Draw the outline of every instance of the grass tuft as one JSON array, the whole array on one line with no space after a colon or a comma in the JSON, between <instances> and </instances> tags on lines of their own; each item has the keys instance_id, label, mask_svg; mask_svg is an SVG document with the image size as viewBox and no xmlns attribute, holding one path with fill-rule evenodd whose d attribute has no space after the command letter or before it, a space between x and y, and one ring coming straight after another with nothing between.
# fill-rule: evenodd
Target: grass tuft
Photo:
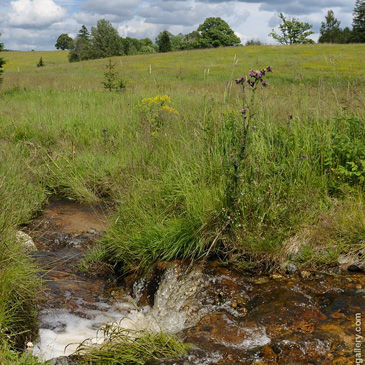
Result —
<instances>
[{"instance_id":1,"label":"grass tuft","mask_svg":"<svg viewBox=\"0 0 365 365\"><path fill-rule=\"evenodd\" d=\"M150 361L154 361L165 358L173 359L185 354L191 347L191 345L182 343L177 337L160 332L154 333L147 330L136 330L124 329L115 324L110 324L102 328L103 336L107 338L102 344L96 345L92 345L87 341L80 345L74 355L79 357L79 364L128 364L143 365Z\"/></svg>"}]
</instances>

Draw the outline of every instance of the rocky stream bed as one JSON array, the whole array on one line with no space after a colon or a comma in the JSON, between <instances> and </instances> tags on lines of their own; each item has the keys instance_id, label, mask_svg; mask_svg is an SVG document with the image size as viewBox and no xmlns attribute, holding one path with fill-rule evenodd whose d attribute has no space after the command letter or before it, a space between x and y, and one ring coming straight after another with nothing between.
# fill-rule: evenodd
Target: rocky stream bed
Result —
<instances>
[{"instance_id":1,"label":"rocky stream bed","mask_svg":"<svg viewBox=\"0 0 365 365\"><path fill-rule=\"evenodd\" d=\"M238 273L215 262L188 263L179 261L159 263L144 279L132 275L122 280L113 277L107 268L87 273L79 271L78 263L85 249L96 242L101 236L106 227L107 221L105 212L101 208L81 206L66 200L55 200L45 210L27 229L37 248L33 254L46 285L40 316L40 336L33 351L41 358L55 364L74 363L66 357L74 352L78 344L88 338L98 342L96 332L103 324L114 321L126 328L161 330L176 333L185 341L196 345L183 359L161 360L161 364L355 364L362 344L363 326L361 315L364 311L365 276L360 272L332 275L324 273L303 271L293 275L279 274L260 276Z\"/></svg>"}]
</instances>

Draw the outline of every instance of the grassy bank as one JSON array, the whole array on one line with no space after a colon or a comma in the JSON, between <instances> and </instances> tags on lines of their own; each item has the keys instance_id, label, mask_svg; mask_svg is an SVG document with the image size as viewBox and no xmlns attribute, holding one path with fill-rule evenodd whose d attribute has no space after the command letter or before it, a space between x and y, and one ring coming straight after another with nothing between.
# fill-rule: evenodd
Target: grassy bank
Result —
<instances>
[{"instance_id":1,"label":"grassy bank","mask_svg":"<svg viewBox=\"0 0 365 365\"><path fill-rule=\"evenodd\" d=\"M102 82L107 60L98 60L69 64L66 52L8 52L1 54L7 61L0 98L0 142L1 160L0 173L1 285L4 294L0 300L0 329L12 335L32 327L34 295L36 285L31 264L14 239L14 231L45 203L47 194L57 193L87 203L110 198L116 207L112 225L99 248L89 254L90 260L106 259L123 271L143 269L160 259L216 257L239 268L276 267L290 260L300 265L316 267L335 264L340 254L355 255L364 248L364 179L365 175L364 70L365 47L361 45L313 45L282 47L264 46L206 50L114 58L116 69L127 83L126 91L112 94L103 90ZM233 80L247 74L250 69L259 69L272 65L275 72L267 76L270 87L258 87L252 102L252 91L247 86L245 92ZM24 335L14 338L19 347L25 340ZM35 67L41 56L46 67ZM242 115L241 108L247 108L247 114ZM18 323L11 329L7 323Z\"/></svg>"},{"instance_id":2,"label":"grassy bank","mask_svg":"<svg viewBox=\"0 0 365 365\"><path fill-rule=\"evenodd\" d=\"M22 146L16 143L8 143L2 140L0 151L1 166L0 170L0 294L0 364L35 364L35 360L25 356L17 360L17 353L9 350L25 350L27 342L34 338L37 334L37 315L36 306L41 287L39 278L36 274L36 269L33 265L24 248L16 238L16 232L21 224L28 222L34 212L41 208L41 203L44 198L44 189L37 181L37 164L29 158L27 152L23 150Z\"/></svg>"}]
</instances>

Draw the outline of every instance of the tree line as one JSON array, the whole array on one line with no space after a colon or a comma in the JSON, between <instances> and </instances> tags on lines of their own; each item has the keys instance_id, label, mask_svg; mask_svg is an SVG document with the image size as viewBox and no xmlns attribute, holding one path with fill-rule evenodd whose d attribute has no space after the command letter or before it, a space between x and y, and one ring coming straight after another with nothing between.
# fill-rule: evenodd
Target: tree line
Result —
<instances>
[{"instance_id":1,"label":"tree line","mask_svg":"<svg viewBox=\"0 0 365 365\"><path fill-rule=\"evenodd\" d=\"M59 36L55 45L57 49L70 50L69 57L70 62L115 56L194 49L228 46L238 46L241 42L227 23L219 17L209 17L198 28L190 33L174 35L166 30L162 31L156 38L154 44L150 38L139 39L128 37L120 37L118 32L109 21L102 19L98 21L96 26L91 28L91 32L83 25L74 39L64 33ZM340 26L341 22L335 17L333 10L328 10L325 21L321 23L319 43L365 43L365 0L356 0L353 15L352 29L346 26L343 30ZM281 20L278 32L272 31L269 35L282 44L294 44L315 43L308 37L314 33L311 29L313 26L296 18L287 19L282 13L278 15ZM262 42L248 41L246 45L259 44ZM0 63L0 74L1 72L1 61Z\"/></svg>"},{"instance_id":2,"label":"tree line","mask_svg":"<svg viewBox=\"0 0 365 365\"><path fill-rule=\"evenodd\" d=\"M59 36L55 45L56 49L66 50L70 50L69 57L70 62L124 55L182 50L205 48L228 46L238 46L241 42L234 32L223 19L211 17L206 19L196 30L186 35L182 34L174 35L166 30L160 33L156 38L154 44L150 38L139 39L128 37L124 38L120 36L118 32L109 21L102 19L98 21L96 26L92 27L90 33L84 24L74 39L64 33Z\"/></svg>"},{"instance_id":3,"label":"tree line","mask_svg":"<svg viewBox=\"0 0 365 365\"><path fill-rule=\"evenodd\" d=\"M342 29L340 26L341 22L335 17L333 10L329 10L325 18L325 21L321 23L319 43L365 43L365 0L357 0L353 12L353 16L352 29L346 27Z\"/></svg>"},{"instance_id":4,"label":"tree line","mask_svg":"<svg viewBox=\"0 0 365 365\"><path fill-rule=\"evenodd\" d=\"M333 10L328 10L325 21L321 23L320 32L318 43L365 43L365 0L356 0L355 7L353 13L353 18L352 29L346 26L343 30L340 26L341 22L335 17ZM314 43L314 41L308 37L315 33L311 31L312 25L306 22L302 22L298 19L294 17L290 19L286 18L282 12L278 15L282 22L279 26L279 32L272 31L269 35L280 43L283 44L297 44Z\"/></svg>"}]
</instances>

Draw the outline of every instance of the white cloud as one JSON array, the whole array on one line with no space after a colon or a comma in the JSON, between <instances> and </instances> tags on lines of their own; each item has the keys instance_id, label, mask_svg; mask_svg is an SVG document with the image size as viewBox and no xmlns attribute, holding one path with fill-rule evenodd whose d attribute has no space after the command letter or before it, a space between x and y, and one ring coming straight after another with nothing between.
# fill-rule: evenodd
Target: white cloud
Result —
<instances>
[{"instance_id":1,"label":"white cloud","mask_svg":"<svg viewBox=\"0 0 365 365\"><path fill-rule=\"evenodd\" d=\"M9 25L13 27L26 28L43 28L61 20L65 18L67 13L65 9L53 2L53 0L18 0L16 1L11 1L10 4L12 9L9 14Z\"/></svg>"},{"instance_id":2,"label":"white cloud","mask_svg":"<svg viewBox=\"0 0 365 365\"><path fill-rule=\"evenodd\" d=\"M155 38L159 32L163 30L160 26L153 24L144 23L144 19L140 18L135 18L130 21L120 24L117 29L119 33L122 37L126 37L141 38L139 39L146 38L150 38L154 42Z\"/></svg>"},{"instance_id":3,"label":"white cloud","mask_svg":"<svg viewBox=\"0 0 365 365\"><path fill-rule=\"evenodd\" d=\"M278 12L282 10L289 17L293 15L298 17L300 21L307 21L313 25L313 30L317 33L312 37L317 38L321 21L323 21L328 9L333 9L337 18L341 21L341 27L351 26L354 0L238 0L232 1L220 0L67 0L0 0L1 41L9 49L28 50L26 49L52 50L59 34L66 33L74 36L83 25L87 26L89 30L102 18L110 21L123 37L128 36L138 38L148 37L153 40L164 28L175 34L181 33L186 34L197 28L208 17L220 17L226 21L244 43L246 40L255 39L268 43L277 43L268 35L280 22Z\"/></svg>"},{"instance_id":4,"label":"white cloud","mask_svg":"<svg viewBox=\"0 0 365 365\"><path fill-rule=\"evenodd\" d=\"M206 18L211 17L222 17L230 24L229 18L238 18L235 11L239 6L241 9L240 16L240 20L241 24L249 15L249 12L242 8L244 5L240 5L236 2L228 1L220 3L204 3L192 0L182 1L174 1L167 0L163 1L159 1L141 6L138 15L146 19L145 22L155 24L164 24L170 26L170 27L183 26L196 28L199 24L203 23Z\"/></svg>"},{"instance_id":5,"label":"white cloud","mask_svg":"<svg viewBox=\"0 0 365 365\"><path fill-rule=\"evenodd\" d=\"M33 50L44 50L55 49L54 45L58 36L60 33L52 29L45 29L41 30L33 28L24 29L20 28L14 28L10 29L5 29L4 34L3 41L7 49L18 50L24 50L28 51ZM48 45L46 47L42 47L40 40Z\"/></svg>"},{"instance_id":6,"label":"white cloud","mask_svg":"<svg viewBox=\"0 0 365 365\"><path fill-rule=\"evenodd\" d=\"M95 26L98 20L102 18L99 14L92 14L85 12L78 12L73 14L72 13L72 18L81 25L79 27L80 29L82 25L84 25L89 28L91 28L91 26ZM113 22L115 17L113 16L105 16L105 19Z\"/></svg>"},{"instance_id":7,"label":"white cloud","mask_svg":"<svg viewBox=\"0 0 365 365\"><path fill-rule=\"evenodd\" d=\"M81 8L85 11L89 13L104 15L107 14L112 14L117 15L124 19L131 18L133 15L133 10L138 8L140 4L140 0L106 0L108 1L102 0L88 0L82 4Z\"/></svg>"}]
</instances>

